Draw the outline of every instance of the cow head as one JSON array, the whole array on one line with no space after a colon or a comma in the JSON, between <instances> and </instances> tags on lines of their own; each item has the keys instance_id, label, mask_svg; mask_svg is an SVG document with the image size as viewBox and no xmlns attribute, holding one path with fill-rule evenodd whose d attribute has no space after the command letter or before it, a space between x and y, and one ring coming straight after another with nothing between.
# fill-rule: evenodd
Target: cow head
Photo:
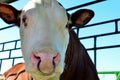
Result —
<instances>
[{"instance_id":1,"label":"cow head","mask_svg":"<svg viewBox=\"0 0 120 80\"><path fill-rule=\"evenodd\" d=\"M59 77L61 73L62 73L64 69L64 65L65 55L68 45L69 41L69 32L72 26L76 26L80 27L87 23L93 16L94 15L93 11L85 9L81 10L79 10L71 15L69 15L66 11L57 1L58 0L32 0L28 2L28 4L21 10L17 10L11 6L6 4L0 3L0 16L6 23L11 24L15 24L20 27L21 45L22 51L25 62L26 68L27 71L32 74L33 78L36 80L40 79L43 80L51 79L52 80L59 80Z\"/></svg>"}]
</instances>

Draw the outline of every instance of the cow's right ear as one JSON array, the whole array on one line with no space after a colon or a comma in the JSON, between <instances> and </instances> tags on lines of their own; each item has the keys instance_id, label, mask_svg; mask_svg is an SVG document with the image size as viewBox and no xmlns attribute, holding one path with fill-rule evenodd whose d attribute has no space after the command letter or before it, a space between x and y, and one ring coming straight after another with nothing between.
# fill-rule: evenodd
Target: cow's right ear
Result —
<instances>
[{"instance_id":1,"label":"cow's right ear","mask_svg":"<svg viewBox=\"0 0 120 80\"><path fill-rule=\"evenodd\" d=\"M22 12L16 9L10 5L4 3L0 3L0 18L2 18L6 23L11 24L17 24L15 25L20 26L20 13Z\"/></svg>"},{"instance_id":2,"label":"cow's right ear","mask_svg":"<svg viewBox=\"0 0 120 80\"><path fill-rule=\"evenodd\" d=\"M91 10L89 9L82 9L78 10L74 13L71 15L69 15L69 23L71 26L70 27L74 26L79 27L79 28L84 26L86 24L93 18L94 14L95 13Z\"/></svg>"}]
</instances>

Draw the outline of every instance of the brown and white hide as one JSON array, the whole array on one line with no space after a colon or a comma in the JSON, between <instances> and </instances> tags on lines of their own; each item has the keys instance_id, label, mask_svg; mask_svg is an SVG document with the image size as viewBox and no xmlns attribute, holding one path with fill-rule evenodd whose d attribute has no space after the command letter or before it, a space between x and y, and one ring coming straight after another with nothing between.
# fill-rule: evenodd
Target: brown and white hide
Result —
<instances>
[{"instance_id":1,"label":"brown and white hide","mask_svg":"<svg viewBox=\"0 0 120 80\"><path fill-rule=\"evenodd\" d=\"M85 24L89 22L94 15L94 13L92 10L84 9L76 11L76 12L71 15L69 15L63 7L56 1L58 0L30 0L26 6L21 10L18 10L11 6L3 3L0 3L0 16L6 23L11 24L16 24L20 29L21 44L22 52L25 62L25 70L29 73L30 73L34 80L99 80L97 74L97 72L94 65L89 57L87 52L83 46L80 42L76 34L72 29L73 26L80 27L84 26Z\"/></svg>"}]
</instances>

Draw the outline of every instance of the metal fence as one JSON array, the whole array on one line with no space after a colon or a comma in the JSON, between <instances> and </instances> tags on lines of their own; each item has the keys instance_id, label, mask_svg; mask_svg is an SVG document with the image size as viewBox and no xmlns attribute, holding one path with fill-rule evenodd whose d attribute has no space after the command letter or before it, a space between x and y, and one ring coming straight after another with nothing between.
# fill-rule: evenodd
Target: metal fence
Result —
<instances>
[{"instance_id":1,"label":"metal fence","mask_svg":"<svg viewBox=\"0 0 120 80\"><path fill-rule=\"evenodd\" d=\"M80 29L78 28L74 28L74 29L76 32L79 38L83 43L85 45L84 42L85 41L87 41L91 43L93 45L88 47L85 46L86 48L88 52L91 52L92 50L93 56L93 61L95 64L97 68L98 63L97 62L98 58L97 60L98 54L97 56L99 50L111 49L111 50L116 48L120 48L120 43L117 44L113 42L113 44L107 45L102 45L98 46L98 45L100 42L102 38L104 41L105 37L107 39L109 39L108 36L113 37L117 35L118 36L120 36L120 31L119 26L120 28L119 22L120 24L120 18L112 20L110 20L96 23L87 25ZM5 66L6 65L7 67L7 63L5 62L9 62L11 66L12 66L17 63L22 62L24 62L24 60L23 60L21 52L20 39L16 40L14 40L6 42L0 43L0 73L4 72L2 70ZM92 33L87 35L81 36L82 31L86 31L86 29L90 30L91 31L90 29L102 27L100 28L110 27L106 25L110 25L109 24L115 25L111 27L114 29L108 32L107 31L101 32L103 31L96 33ZM85 6L86 6L104 1L105 0L98 0L94 1L81 5L76 6L68 9L66 10L68 11L79 8ZM102 72L98 72L98 74L115 74L116 76L116 80L120 80L120 71L106 71L108 72L103 71ZM3 27L5 28L0 28L0 31L14 27L14 25L10 25L12 26ZM12 45L12 46L8 48L9 47L5 47L8 46ZM2 56L3 54L4 56L4 57Z\"/></svg>"}]
</instances>

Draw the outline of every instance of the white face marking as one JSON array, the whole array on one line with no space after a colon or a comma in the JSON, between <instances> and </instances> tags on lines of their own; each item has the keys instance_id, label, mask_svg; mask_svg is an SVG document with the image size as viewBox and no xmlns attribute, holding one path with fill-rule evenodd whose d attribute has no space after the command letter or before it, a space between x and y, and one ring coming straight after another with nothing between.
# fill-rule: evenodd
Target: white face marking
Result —
<instances>
[{"instance_id":1,"label":"white face marking","mask_svg":"<svg viewBox=\"0 0 120 80\"><path fill-rule=\"evenodd\" d=\"M69 39L69 36L68 31L65 26L66 26L68 20L67 19L67 15L65 9L61 6L60 6L56 0L31 0L23 9L21 16L21 21L20 30L21 38L22 50L26 65L26 67L27 71L31 73L36 80L39 78L39 79L46 80L51 77L58 76L57 78L59 78L59 76L62 72L64 68L64 64L65 54L67 47ZM34 65L31 61L30 57L33 52L37 52L41 51L43 52L47 50L51 50L55 55L58 53L60 54L60 60L58 64L56 66L54 74L50 75L47 77L43 75L37 70L36 65Z\"/></svg>"}]
</instances>

